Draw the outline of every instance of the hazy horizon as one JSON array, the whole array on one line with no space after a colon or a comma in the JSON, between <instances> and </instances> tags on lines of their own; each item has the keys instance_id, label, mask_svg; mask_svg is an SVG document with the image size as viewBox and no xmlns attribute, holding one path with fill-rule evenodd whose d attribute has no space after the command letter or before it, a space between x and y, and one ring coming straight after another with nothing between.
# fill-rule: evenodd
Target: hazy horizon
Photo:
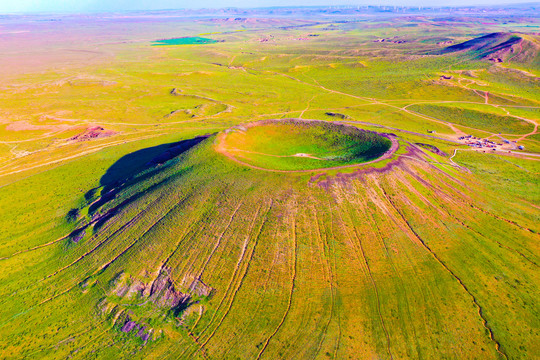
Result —
<instances>
[{"instance_id":1,"label":"hazy horizon","mask_svg":"<svg viewBox=\"0 0 540 360\"><path fill-rule=\"evenodd\" d=\"M58 0L53 3L49 0L18 0L20 1L5 3L0 1L0 13L37 12L83 12L116 11L148 10L177 9L224 8L230 7L247 8L274 7L311 6L364 6L368 5L377 6L424 6L428 7L439 6L475 6L529 4L539 3L516 0L475 0L471 3L467 0L461 0L448 2L441 0L430 1L422 0L407 0L397 3L391 0L373 1L361 1L340 0L336 1L320 0L295 0L291 1L279 0L258 0L254 1L244 0L200 0L195 7L192 2L169 0L119 0L115 1L101 0Z\"/></svg>"}]
</instances>

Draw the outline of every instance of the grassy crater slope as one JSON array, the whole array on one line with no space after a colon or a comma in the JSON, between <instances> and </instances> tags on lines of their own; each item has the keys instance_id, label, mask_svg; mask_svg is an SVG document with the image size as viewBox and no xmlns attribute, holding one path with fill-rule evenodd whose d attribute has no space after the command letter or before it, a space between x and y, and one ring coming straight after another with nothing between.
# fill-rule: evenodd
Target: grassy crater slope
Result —
<instances>
[{"instance_id":1,"label":"grassy crater slope","mask_svg":"<svg viewBox=\"0 0 540 360\"><path fill-rule=\"evenodd\" d=\"M219 147L222 151L226 152L239 160L255 167L278 170L301 170L327 168L368 162L380 157L391 148L392 142L389 138L370 131L361 130L356 127L321 121L310 121L294 119L285 120L267 120L234 127L221 136Z\"/></svg>"},{"instance_id":2,"label":"grassy crater slope","mask_svg":"<svg viewBox=\"0 0 540 360\"><path fill-rule=\"evenodd\" d=\"M505 202L483 189L473 174L433 162L435 156L409 144L386 161L337 174L322 172L316 174L267 172L243 166L215 151L215 136L182 144L190 149L173 158L157 155L154 160L143 159L147 169L81 195L80 205L65 215L76 229L70 236L22 251L3 251L0 261L0 346L3 358L196 359L409 359L534 358L537 337L538 225L525 209L513 209L510 219L494 213ZM110 168L123 168L140 156L131 156Z\"/></svg>"}]
</instances>

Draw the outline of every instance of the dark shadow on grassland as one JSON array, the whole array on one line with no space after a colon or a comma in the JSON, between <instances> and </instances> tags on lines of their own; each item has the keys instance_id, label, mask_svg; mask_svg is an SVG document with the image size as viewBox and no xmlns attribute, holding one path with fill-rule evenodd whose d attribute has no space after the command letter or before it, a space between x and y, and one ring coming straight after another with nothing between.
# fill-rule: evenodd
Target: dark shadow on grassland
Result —
<instances>
[{"instance_id":1,"label":"dark shadow on grassland","mask_svg":"<svg viewBox=\"0 0 540 360\"><path fill-rule=\"evenodd\" d=\"M101 186L109 187L142 171L153 166L163 164L169 160L187 151L211 135L205 135L191 139L183 140L178 142L165 144L139 150L124 156L113 164L100 179Z\"/></svg>"},{"instance_id":2,"label":"dark shadow on grassland","mask_svg":"<svg viewBox=\"0 0 540 360\"><path fill-rule=\"evenodd\" d=\"M100 180L101 192L101 196L98 197L99 188L92 189L85 194L85 200L87 204L91 204L88 210L90 220L72 232L69 237L78 237L80 232L93 224L94 230L98 230L100 226L121 209L128 204L136 200L137 196L131 196L114 208L104 213L100 213L101 207L108 202L116 197L122 190L142 182L154 176L169 166L168 161L186 152L212 135L204 135L193 138L172 143L168 143L139 150L124 156L110 166ZM66 216L67 221L71 221L78 216L79 209L72 209Z\"/></svg>"}]
</instances>

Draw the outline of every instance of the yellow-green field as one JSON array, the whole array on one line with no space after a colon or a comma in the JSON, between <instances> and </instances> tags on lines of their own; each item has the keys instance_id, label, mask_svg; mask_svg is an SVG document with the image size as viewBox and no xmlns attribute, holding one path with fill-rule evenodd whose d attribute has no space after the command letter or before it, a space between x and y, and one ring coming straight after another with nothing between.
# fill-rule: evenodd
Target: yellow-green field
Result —
<instances>
[{"instance_id":1,"label":"yellow-green field","mask_svg":"<svg viewBox=\"0 0 540 360\"><path fill-rule=\"evenodd\" d=\"M405 16L348 18L325 16L212 19L159 18L149 21L135 17L130 20L86 18L59 40L55 23L35 25L50 41L35 44L32 33L0 44L14 65L12 72L0 72L0 311L0 359L534 359L540 357L540 132L540 76L538 19L533 16L512 21L498 14L487 25L472 17ZM153 46L156 40L183 38L210 39L193 44ZM494 142L497 148L467 146L468 135Z\"/></svg>"}]
</instances>

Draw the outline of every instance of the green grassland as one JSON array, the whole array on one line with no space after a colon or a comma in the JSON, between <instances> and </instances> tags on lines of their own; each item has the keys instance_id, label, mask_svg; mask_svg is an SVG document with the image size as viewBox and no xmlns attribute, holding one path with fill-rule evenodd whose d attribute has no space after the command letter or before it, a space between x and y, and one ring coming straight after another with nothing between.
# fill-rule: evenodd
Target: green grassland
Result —
<instances>
[{"instance_id":1,"label":"green grassland","mask_svg":"<svg viewBox=\"0 0 540 360\"><path fill-rule=\"evenodd\" d=\"M399 17L352 19L281 19L244 21L176 20L147 25L123 42L104 36L89 40L91 49L114 55L82 64L72 64L6 77L0 90L0 354L1 359L457 359L534 359L540 355L539 276L540 251L539 170L540 139L536 127L540 105L537 60L494 63L467 52L433 55L447 41L464 42L492 32L520 31L539 22L533 17L510 22L496 17L490 26L475 18ZM526 150L476 151L457 140L465 133L494 138L501 132ZM220 42L175 46L153 46L155 39L207 36ZM399 147L392 156L369 164L387 150L391 141L372 132L395 134ZM97 126L109 135L75 139ZM358 166L318 171L321 167L358 164ZM538 35L519 35L533 44ZM375 42L384 37L404 42ZM225 145L233 159L219 149ZM138 24L122 24L135 31Z\"/></svg>"},{"instance_id":2,"label":"green grassland","mask_svg":"<svg viewBox=\"0 0 540 360\"><path fill-rule=\"evenodd\" d=\"M470 128L483 130L494 133L509 134L526 134L531 132L535 128L532 124L517 118L496 114L490 111L481 111L469 108L466 106L438 105L427 104L410 105L409 109L428 116L438 119L443 119L444 121L465 126Z\"/></svg>"}]
</instances>

